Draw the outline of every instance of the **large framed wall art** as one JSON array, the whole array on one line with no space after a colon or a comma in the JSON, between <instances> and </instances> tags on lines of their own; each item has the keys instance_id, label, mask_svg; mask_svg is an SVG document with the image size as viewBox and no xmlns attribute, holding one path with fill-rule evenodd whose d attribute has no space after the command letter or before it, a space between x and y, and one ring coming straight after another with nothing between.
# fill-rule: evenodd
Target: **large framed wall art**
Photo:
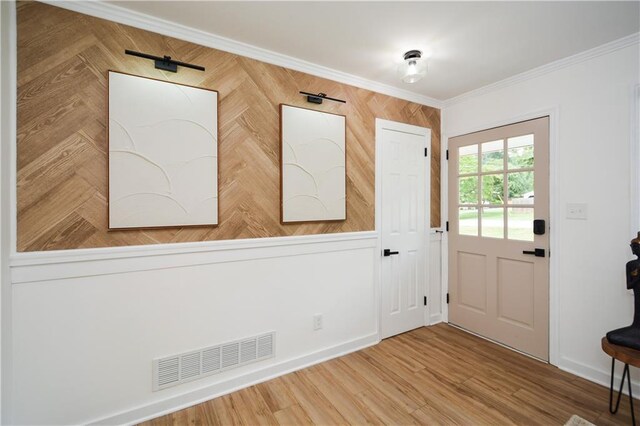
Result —
<instances>
[{"instance_id":1,"label":"large framed wall art","mask_svg":"<svg viewBox=\"0 0 640 426\"><path fill-rule=\"evenodd\" d=\"M213 90L199 88L117 72L108 71L109 94L108 117L109 169L109 228L114 229L218 225L218 93Z\"/></svg>"},{"instance_id":2,"label":"large framed wall art","mask_svg":"<svg viewBox=\"0 0 640 426\"><path fill-rule=\"evenodd\" d=\"M324 221L346 221L346 116L280 104L281 157L281 223L294 223Z\"/></svg>"}]
</instances>

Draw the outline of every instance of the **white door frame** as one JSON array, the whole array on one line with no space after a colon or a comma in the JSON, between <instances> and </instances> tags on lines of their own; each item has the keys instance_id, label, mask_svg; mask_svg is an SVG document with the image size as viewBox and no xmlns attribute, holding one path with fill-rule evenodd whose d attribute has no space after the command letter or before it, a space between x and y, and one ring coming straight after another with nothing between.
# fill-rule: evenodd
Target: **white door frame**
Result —
<instances>
[{"instance_id":1,"label":"white door frame","mask_svg":"<svg viewBox=\"0 0 640 426\"><path fill-rule=\"evenodd\" d=\"M557 252L560 230L556 225L560 220L557 189L557 166L559 139L559 105L547 108L516 116L456 130L447 134L443 134L441 154L441 201L443 221L450 220L448 212L448 162L445 156L449 146L449 139L466 134L508 125L549 115L549 163L550 176L549 180L550 214L549 222L550 238L549 258L550 264L549 289L549 363L558 366L558 357L559 342L558 319L559 315L558 306L559 295L558 278L558 263L553 255ZM448 235L445 231L442 241L442 303L443 321L448 322L448 306L445 301L448 290L449 273L448 268Z\"/></svg>"},{"instance_id":2,"label":"white door frame","mask_svg":"<svg viewBox=\"0 0 640 426\"><path fill-rule=\"evenodd\" d=\"M381 243L382 219L382 201L381 197L382 191L382 159L380 154L382 151L382 140L381 136L384 129L410 133L424 134L430 138L431 134L431 129L399 122L376 118L375 123L375 229L377 235L376 249L374 253L374 282L376 303L377 307L376 326L378 336L378 340L382 340L381 328L382 318L382 298L381 294L382 278L382 247ZM429 218L429 226L425 226L424 251L424 266L425 272L424 295L429 295L429 283L428 266L430 239L430 209L425 209L425 218ZM431 180L431 158L432 150L430 145L428 148L427 164L425 170L426 187L429 191L428 196L424 198L428 206L430 206ZM429 325L430 317L429 312L430 312L428 303L423 312L423 325Z\"/></svg>"},{"instance_id":3,"label":"white door frame","mask_svg":"<svg viewBox=\"0 0 640 426\"><path fill-rule=\"evenodd\" d=\"M631 185L630 192L631 208L630 235L635 235L640 227L640 173L637 171L640 166L640 84L636 84L633 88L633 98L631 108L632 113L631 124L630 164L631 176Z\"/></svg>"}]
</instances>

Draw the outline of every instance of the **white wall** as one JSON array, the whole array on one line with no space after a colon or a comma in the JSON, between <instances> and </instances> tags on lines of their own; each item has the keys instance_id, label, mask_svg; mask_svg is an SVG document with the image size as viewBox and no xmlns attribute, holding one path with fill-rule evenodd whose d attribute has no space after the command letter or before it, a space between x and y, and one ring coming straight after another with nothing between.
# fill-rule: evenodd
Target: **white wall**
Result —
<instances>
[{"instance_id":1,"label":"white wall","mask_svg":"<svg viewBox=\"0 0 640 426\"><path fill-rule=\"evenodd\" d=\"M24 253L12 261L14 324L13 424L79 424L104 419L109 423L128 422L193 403L307 364L376 343L378 307L373 275L376 254L376 233L359 233L176 245L167 251L161 246L133 249L82 250L52 253ZM272 330L276 330L276 358L157 392L152 392L152 359L200 348ZM316 312L324 315L323 329L314 333L312 317Z\"/></svg>"},{"instance_id":2,"label":"white wall","mask_svg":"<svg viewBox=\"0 0 640 426\"><path fill-rule=\"evenodd\" d=\"M631 324L633 299L625 287L625 264L631 257L628 242L634 236L631 230L632 190L631 155L635 122L633 115L635 86L640 82L639 48L636 37L635 43L611 52L524 81L466 98L443 109L443 134L449 137L502 124L542 111L554 111L552 118L552 150L555 154L552 200L557 214L550 223L552 236L556 243L552 250L552 292L553 304L557 309L557 351L555 362L560 367L608 385L610 361L600 349L600 340L608 330ZM569 220L565 217L566 203L588 203L588 220Z\"/></svg>"},{"instance_id":3,"label":"white wall","mask_svg":"<svg viewBox=\"0 0 640 426\"><path fill-rule=\"evenodd\" d=\"M11 332L11 286L9 274L10 234L9 230L10 204L10 161L11 157L9 140L13 140L15 119L14 110L11 106L15 99L15 60L11 60L16 51L11 46L15 45L14 33L9 29L14 26L9 23L15 19L14 10L8 2L0 2L0 149L0 323L2 332L0 338L1 343L0 358L0 376L2 385L0 387L0 422L6 423L10 397L9 384L11 380L10 346Z\"/></svg>"}]
</instances>

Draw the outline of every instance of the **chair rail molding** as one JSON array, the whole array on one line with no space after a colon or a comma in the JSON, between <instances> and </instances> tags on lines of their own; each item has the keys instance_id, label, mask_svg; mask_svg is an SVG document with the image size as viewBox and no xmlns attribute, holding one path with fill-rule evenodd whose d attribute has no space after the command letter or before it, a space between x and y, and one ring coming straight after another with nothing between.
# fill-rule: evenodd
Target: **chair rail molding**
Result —
<instances>
[{"instance_id":1,"label":"chair rail molding","mask_svg":"<svg viewBox=\"0 0 640 426\"><path fill-rule=\"evenodd\" d=\"M350 250L371 249L376 247L378 235L375 231L294 236L184 243L161 244L146 246L135 246L17 253L10 258L11 280L14 285L33 282L53 281L62 279L181 267L238 261L302 255Z\"/></svg>"}]
</instances>

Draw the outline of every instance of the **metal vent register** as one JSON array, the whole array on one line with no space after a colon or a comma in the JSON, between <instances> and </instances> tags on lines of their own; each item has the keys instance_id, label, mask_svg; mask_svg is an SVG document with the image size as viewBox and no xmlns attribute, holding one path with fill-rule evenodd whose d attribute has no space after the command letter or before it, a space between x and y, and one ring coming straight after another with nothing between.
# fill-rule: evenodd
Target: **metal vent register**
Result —
<instances>
[{"instance_id":1,"label":"metal vent register","mask_svg":"<svg viewBox=\"0 0 640 426\"><path fill-rule=\"evenodd\" d=\"M153 390L156 391L190 381L255 362L273 357L275 352L275 331L251 337L202 349L153 360Z\"/></svg>"}]
</instances>

